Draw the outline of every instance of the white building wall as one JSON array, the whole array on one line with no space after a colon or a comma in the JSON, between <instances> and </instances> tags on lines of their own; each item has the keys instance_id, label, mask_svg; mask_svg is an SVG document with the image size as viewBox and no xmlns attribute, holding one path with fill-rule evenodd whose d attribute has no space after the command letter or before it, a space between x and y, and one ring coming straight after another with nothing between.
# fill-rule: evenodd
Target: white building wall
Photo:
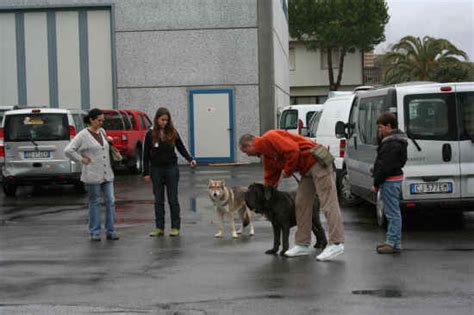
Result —
<instances>
[{"instance_id":1,"label":"white building wall","mask_svg":"<svg viewBox=\"0 0 474 315\"><path fill-rule=\"evenodd\" d=\"M322 60L320 51L308 51L303 43L292 42L290 46L294 47L295 55L295 70L290 72L289 78L291 87L327 87L329 84L328 70L321 64ZM341 85L357 86L362 84L362 52L346 53L343 71L343 75ZM334 67L334 77L337 78L339 69Z\"/></svg>"},{"instance_id":2,"label":"white building wall","mask_svg":"<svg viewBox=\"0 0 474 315\"><path fill-rule=\"evenodd\" d=\"M16 42L15 14L3 13L0 16L0 103L3 105L18 105L18 100L17 71Z\"/></svg>"},{"instance_id":3,"label":"white building wall","mask_svg":"<svg viewBox=\"0 0 474 315\"><path fill-rule=\"evenodd\" d=\"M273 8L273 35L274 57L275 93L275 103L276 103L274 116L277 117L277 111L285 106L289 105L289 97L290 93L289 88L289 67L288 63L289 55L289 47L288 42L289 38L287 17L284 12L282 0L272 0Z\"/></svg>"}]
</instances>

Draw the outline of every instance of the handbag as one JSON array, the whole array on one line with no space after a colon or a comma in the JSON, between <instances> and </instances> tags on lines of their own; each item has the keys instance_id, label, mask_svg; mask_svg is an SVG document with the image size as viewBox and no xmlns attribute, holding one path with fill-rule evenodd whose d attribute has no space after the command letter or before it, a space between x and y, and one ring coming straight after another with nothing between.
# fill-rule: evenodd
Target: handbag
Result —
<instances>
[{"instance_id":1,"label":"handbag","mask_svg":"<svg viewBox=\"0 0 474 315\"><path fill-rule=\"evenodd\" d=\"M107 137L104 131L103 134L103 135L106 141L108 142L109 146L109 152L110 160L111 164L117 164L117 163L122 161L123 160L123 156L121 155L119 150L115 147L111 141L107 141Z\"/></svg>"},{"instance_id":2,"label":"handbag","mask_svg":"<svg viewBox=\"0 0 474 315\"><path fill-rule=\"evenodd\" d=\"M110 142L109 143L109 151L111 162L120 162L124 159L123 158L118 149Z\"/></svg>"},{"instance_id":3,"label":"handbag","mask_svg":"<svg viewBox=\"0 0 474 315\"><path fill-rule=\"evenodd\" d=\"M316 144L316 146L311 149L310 153L318 160L316 161L322 165L320 166L327 167L333 164L335 159L333 155L332 155L327 147L321 144Z\"/></svg>"}]
</instances>

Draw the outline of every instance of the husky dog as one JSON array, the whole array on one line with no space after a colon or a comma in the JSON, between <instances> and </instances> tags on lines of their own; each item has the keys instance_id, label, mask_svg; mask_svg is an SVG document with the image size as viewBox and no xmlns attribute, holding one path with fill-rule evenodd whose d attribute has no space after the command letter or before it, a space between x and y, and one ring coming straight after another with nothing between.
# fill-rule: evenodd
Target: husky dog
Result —
<instances>
[{"instance_id":1,"label":"husky dog","mask_svg":"<svg viewBox=\"0 0 474 315\"><path fill-rule=\"evenodd\" d=\"M215 237L219 238L223 237L224 229L224 216L226 213L229 217L232 237L236 238L243 232L243 228L250 224L250 236L254 235L254 230L251 213L244 200L244 195L247 189L246 187L227 187L224 180L214 180L210 179L208 185L209 196L215 207L216 207L217 219L219 225L219 229L215 236ZM236 232L234 218L237 213L239 214L242 222L240 229Z\"/></svg>"}]
</instances>

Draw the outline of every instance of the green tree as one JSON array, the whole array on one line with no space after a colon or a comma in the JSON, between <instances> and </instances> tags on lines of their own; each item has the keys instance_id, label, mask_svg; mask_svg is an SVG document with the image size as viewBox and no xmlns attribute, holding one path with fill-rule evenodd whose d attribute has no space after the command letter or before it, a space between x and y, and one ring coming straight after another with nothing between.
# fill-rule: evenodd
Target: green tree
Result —
<instances>
[{"instance_id":1,"label":"green tree","mask_svg":"<svg viewBox=\"0 0 474 315\"><path fill-rule=\"evenodd\" d=\"M384 33L385 26L389 19L387 5L385 0L289 0L288 10L289 14L289 27L291 36L303 42L308 50L314 51L319 50L327 52L328 75L330 90L337 90L340 86L343 73L345 56L348 52L352 53L357 50L364 51L370 51L379 43L385 40ZM333 51L339 51L338 72L337 79L335 79L333 67Z\"/></svg>"},{"instance_id":2,"label":"green tree","mask_svg":"<svg viewBox=\"0 0 474 315\"><path fill-rule=\"evenodd\" d=\"M411 36L405 36L398 43L394 44L389 52L382 58L382 62L385 66L385 83L390 84L409 81L419 80L426 81L457 81L466 79L469 73L468 69L458 57L468 61L467 53L459 49L446 39L438 39L427 36L422 38Z\"/></svg>"}]
</instances>

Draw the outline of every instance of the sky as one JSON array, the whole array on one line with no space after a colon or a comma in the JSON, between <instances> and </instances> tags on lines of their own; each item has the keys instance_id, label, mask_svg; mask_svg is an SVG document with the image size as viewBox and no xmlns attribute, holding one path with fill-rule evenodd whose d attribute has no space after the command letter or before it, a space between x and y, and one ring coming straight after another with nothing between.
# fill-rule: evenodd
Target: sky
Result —
<instances>
[{"instance_id":1,"label":"sky","mask_svg":"<svg viewBox=\"0 0 474 315\"><path fill-rule=\"evenodd\" d=\"M387 0L389 11L390 19L385 29L385 33L386 41L378 45L375 50L376 53L382 53L389 50L389 45L397 42L403 37L407 35L411 35L419 37L428 36L447 39L457 47L468 54L470 61L474 61L474 0Z\"/></svg>"}]
</instances>

